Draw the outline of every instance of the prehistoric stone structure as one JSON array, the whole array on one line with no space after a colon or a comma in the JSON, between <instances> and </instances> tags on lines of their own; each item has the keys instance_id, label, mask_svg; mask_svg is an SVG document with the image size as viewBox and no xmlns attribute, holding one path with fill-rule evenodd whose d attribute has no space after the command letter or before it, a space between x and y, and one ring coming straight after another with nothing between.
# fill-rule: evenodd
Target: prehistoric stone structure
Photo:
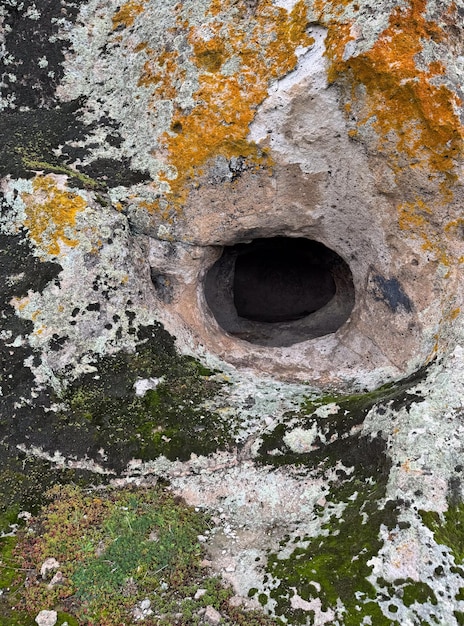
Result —
<instances>
[{"instance_id":1,"label":"prehistoric stone structure","mask_svg":"<svg viewBox=\"0 0 464 626\"><path fill-rule=\"evenodd\" d=\"M78 469L125 483L161 475L186 500L217 515L217 527L209 543L213 564L243 597L289 624L462 624L464 619L462 461L464 377L462 264L464 260L463 175L463 0L61 0L8 0L0 5L0 32L2 49L0 266L2 270L0 393L2 480L7 502L13 501L22 470L43 459L57 470Z\"/></svg>"}]
</instances>

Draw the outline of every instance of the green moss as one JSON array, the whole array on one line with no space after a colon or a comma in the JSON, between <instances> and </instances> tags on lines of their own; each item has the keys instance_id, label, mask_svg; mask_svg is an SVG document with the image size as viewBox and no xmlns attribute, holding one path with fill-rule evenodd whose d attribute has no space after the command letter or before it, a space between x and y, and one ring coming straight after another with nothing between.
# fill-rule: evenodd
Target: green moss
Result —
<instances>
[{"instance_id":1,"label":"green moss","mask_svg":"<svg viewBox=\"0 0 464 626\"><path fill-rule=\"evenodd\" d=\"M392 624L392 620L382 612L379 601L397 597L397 590L388 585L380 594L369 580L372 571L371 558L377 555L383 544L380 534L381 527L394 528L398 523L398 504L391 501L384 502L386 486L391 466L385 442L381 436L360 436L358 427L362 424L368 412L373 409L381 413L388 408L395 410L423 400L409 390L425 375L425 370L421 370L413 376L369 392L346 396L334 395L321 398L309 398L298 411L287 413L284 421L262 437L262 444L259 450L259 460L267 464L281 465L290 464L311 468L312 475L319 473L330 487L330 501L345 504L341 518L334 514L324 524L318 536L294 539L284 538L279 551L269 555L264 585L270 584L267 594L276 604L276 616L284 616L294 624L306 624L312 613L292 608L291 598L296 591L304 600L321 599L323 610L336 609L340 600L344 607L341 623L345 626L358 626L368 619L377 625L384 626ZM286 434L295 428L312 429L316 423L322 439L315 439L313 448L309 452L299 453L292 451L286 442ZM415 585L409 580L401 589L407 601L437 602L428 586ZM337 411L321 418L316 412L320 407L337 404ZM264 603L263 591L255 589L250 593ZM323 516L328 509L316 506L314 515ZM329 477L337 466L335 480ZM282 559L282 550L291 554Z\"/></svg>"},{"instance_id":2,"label":"green moss","mask_svg":"<svg viewBox=\"0 0 464 626\"><path fill-rule=\"evenodd\" d=\"M101 478L84 471L64 470L56 470L48 462L24 455L24 454L5 445L0 443L0 483L2 487L2 497L0 501L0 532L9 533L15 527L24 525L24 518L18 519L18 513L25 510L33 513L38 511L44 500L44 491L57 482L65 482L73 480L77 484L84 484L100 482ZM12 607L24 582L24 573L16 557L17 535L0 538L0 589L4 590L0 597L0 626L36 626L34 620L24 612L12 611Z\"/></svg>"},{"instance_id":3,"label":"green moss","mask_svg":"<svg viewBox=\"0 0 464 626\"><path fill-rule=\"evenodd\" d=\"M409 579L399 579L391 583L379 578L375 587L369 580L372 572L371 558L377 555L384 543L379 534L382 526L390 530L398 526L399 504L391 501L383 502L385 484L376 485L355 479L343 482L332 490L333 499L347 504L340 516L334 514L323 526L318 536L293 539L285 538L280 544L287 554L290 547L296 545L289 555L282 559L281 551L269 555L266 571L270 585L267 596L276 602L275 614L290 619L292 624L307 624L308 612L292 609L291 598L295 592L305 600L320 599L324 610L332 609L336 611L340 600L343 605L343 616L337 615L344 626L359 626L368 617L375 626L391 626L399 621L384 614L379 603L396 599L409 609L417 624L423 624L420 607L424 605L438 606L439 602L432 588L426 583ZM265 605L264 593L252 588L250 596L258 596L259 601ZM432 611L429 623L441 623ZM388 609L393 615L399 611L394 603Z\"/></svg>"},{"instance_id":4,"label":"green moss","mask_svg":"<svg viewBox=\"0 0 464 626\"><path fill-rule=\"evenodd\" d=\"M68 613L58 612L57 618L57 622L56 626L61 626L66 623L70 626L80 626L78 620L74 617Z\"/></svg>"},{"instance_id":5,"label":"green moss","mask_svg":"<svg viewBox=\"0 0 464 626\"><path fill-rule=\"evenodd\" d=\"M366 470L366 477L372 471L364 445L358 446L359 436L351 434L353 428L362 424L369 411L375 407L380 411L384 411L386 407L397 410L414 402L420 402L424 399L416 394L409 393L409 389L425 375L426 368L423 368L413 375L401 381L383 386L373 391L345 396L339 395L330 395L320 398L310 398L305 401L299 411L288 412L283 423L278 424L273 430L264 434L262 438L262 444L258 452L258 460L278 466L290 464L315 466L321 462L327 467L343 457L350 448L352 452L349 464L364 466ZM316 440L314 444L320 448L304 453L293 452L285 442L284 438L289 429L289 423L309 431L316 423L319 430L323 431L326 443ZM335 403L338 407L336 412L321 418L316 413L316 409Z\"/></svg>"},{"instance_id":6,"label":"green moss","mask_svg":"<svg viewBox=\"0 0 464 626\"><path fill-rule=\"evenodd\" d=\"M464 563L464 503L460 503L449 507L442 517L438 513L430 511L420 511L421 518L424 523L434 534L435 542L449 547L455 559L456 564L460 565Z\"/></svg>"},{"instance_id":7,"label":"green moss","mask_svg":"<svg viewBox=\"0 0 464 626\"><path fill-rule=\"evenodd\" d=\"M54 165L43 161L31 159L24 155L22 159L26 167L31 170L48 172L65 174L72 179L77 179L84 187L91 188L101 187L103 185L82 173L72 169L63 165Z\"/></svg>"},{"instance_id":8,"label":"green moss","mask_svg":"<svg viewBox=\"0 0 464 626\"><path fill-rule=\"evenodd\" d=\"M28 614L12 612L9 600L12 594L16 594L22 583L23 574L15 557L15 550L18 540L17 535L0 537L0 588L1 592L0 599L0 626L30 626L35 624ZM11 532L13 525L20 522L17 516L20 507L15 506L2 514L0 520L1 532Z\"/></svg>"},{"instance_id":9,"label":"green moss","mask_svg":"<svg viewBox=\"0 0 464 626\"><path fill-rule=\"evenodd\" d=\"M291 598L295 590L306 601L318 598L322 601L322 610L336 607L339 598L345 607L344 626L358 626L363 617L370 617L376 625L388 625L392 622L385 617L375 601L377 596L376 590L367 579L373 569L367 562L378 552L382 545L379 533L381 524L391 527L396 524L397 514L395 505L391 502L381 509L378 500L383 494L383 489L356 480L344 486L337 496L344 501L349 491L351 496L340 518L333 515L323 527L320 536L304 538L287 558L282 559L279 554L271 554L268 559L267 571L278 584L273 586L268 595L276 602L276 615L291 616L292 624L306 624L307 616L306 611L291 609ZM283 540L282 548L288 547L288 540Z\"/></svg>"},{"instance_id":10,"label":"green moss","mask_svg":"<svg viewBox=\"0 0 464 626\"><path fill-rule=\"evenodd\" d=\"M464 612L458 611L454 611L454 613L453 613L459 626L460 626L464 625Z\"/></svg>"},{"instance_id":11,"label":"green moss","mask_svg":"<svg viewBox=\"0 0 464 626\"><path fill-rule=\"evenodd\" d=\"M16 504L4 509L3 508L3 512L0 512L0 533L9 533L12 525L17 523L17 518L19 511L20 505Z\"/></svg>"},{"instance_id":12,"label":"green moss","mask_svg":"<svg viewBox=\"0 0 464 626\"><path fill-rule=\"evenodd\" d=\"M0 589L6 589L11 587L17 578L17 569L14 564L14 561L12 557L14 548L15 548L17 541L16 536L0 537Z\"/></svg>"},{"instance_id":13,"label":"green moss","mask_svg":"<svg viewBox=\"0 0 464 626\"><path fill-rule=\"evenodd\" d=\"M171 460L188 460L192 453L205 455L232 445L234 441L234 425L220 415L205 408L204 403L218 392L222 383L218 382L213 372L191 358L177 355L171 337L158 326L143 329L143 341L133 353L121 352L113 356L99 358L95 365L97 371L83 376L73 382L57 400L66 403L69 408L55 417L53 433L62 432L63 445L59 447L66 454L66 440L75 447L69 453L89 456L100 462L99 450L103 448L108 456L108 464L117 471L123 470L132 457L148 461L163 455ZM134 386L137 379L158 378L158 385L141 397L136 395Z\"/></svg>"},{"instance_id":14,"label":"green moss","mask_svg":"<svg viewBox=\"0 0 464 626\"><path fill-rule=\"evenodd\" d=\"M103 606L115 603L120 592L130 578L137 587L143 581L146 586L148 582L156 589L164 578L179 585L184 581L191 563L196 561L201 551L197 536L205 527L204 521L190 510L176 503L172 497L163 497L158 493L126 493L117 494L117 499L109 508L101 525L101 536L96 536L93 529L83 540L91 543L85 549L89 556L76 566L71 578L78 599L82 602L87 619L98 620ZM101 555L93 555L98 543L105 540L107 544ZM150 533L155 533L156 539L150 539Z\"/></svg>"},{"instance_id":15,"label":"green moss","mask_svg":"<svg viewBox=\"0 0 464 626\"><path fill-rule=\"evenodd\" d=\"M406 584L403 586L398 585L402 592L402 599L405 606L409 607L416 602L420 604L430 602L434 605L437 605L437 599L432 589L425 583L418 581L412 581L410 582L406 580Z\"/></svg>"},{"instance_id":16,"label":"green moss","mask_svg":"<svg viewBox=\"0 0 464 626\"><path fill-rule=\"evenodd\" d=\"M10 609L6 609L7 612L3 613L3 615L0 615L0 626L38 626L32 616L28 615L27 613L15 611L12 613ZM69 624L69 626L75 626L75 624Z\"/></svg>"},{"instance_id":17,"label":"green moss","mask_svg":"<svg viewBox=\"0 0 464 626\"><path fill-rule=\"evenodd\" d=\"M43 502L43 493L56 483L64 484L72 481L77 484L83 486L90 483L94 484L104 482L105 478L84 470L57 469L49 462L25 454L9 446L0 443L0 482L1 488L0 511L0 531L8 532L10 524L17 522L17 513L23 509L34 514Z\"/></svg>"},{"instance_id":18,"label":"green moss","mask_svg":"<svg viewBox=\"0 0 464 626\"><path fill-rule=\"evenodd\" d=\"M395 597L399 599L405 607L412 608L412 613L419 617L413 606L415 604L419 605L430 604L436 606L438 605L438 600L433 590L430 586L423 582L409 578L405 579L397 579L392 583L388 583L382 579L376 580L381 588L385 597L393 598ZM431 614L428 618L434 623L439 624L435 615ZM388 609L392 612L396 613L397 609L394 604ZM422 623L419 619L418 623Z\"/></svg>"}]
</instances>

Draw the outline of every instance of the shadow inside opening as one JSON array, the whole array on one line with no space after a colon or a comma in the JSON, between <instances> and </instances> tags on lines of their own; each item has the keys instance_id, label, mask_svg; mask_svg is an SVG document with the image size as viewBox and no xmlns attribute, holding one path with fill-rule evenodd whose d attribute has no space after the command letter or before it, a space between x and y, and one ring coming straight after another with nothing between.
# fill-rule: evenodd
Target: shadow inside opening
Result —
<instances>
[{"instance_id":1,"label":"shadow inside opening","mask_svg":"<svg viewBox=\"0 0 464 626\"><path fill-rule=\"evenodd\" d=\"M286 346L335 332L348 318L354 305L354 289L351 271L346 263L340 256L320 242L303 238L274 237L254 240L250 243L224 247L222 255L207 273L204 285L206 301L217 322L227 333L249 342L269 346Z\"/></svg>"}]
</instances>

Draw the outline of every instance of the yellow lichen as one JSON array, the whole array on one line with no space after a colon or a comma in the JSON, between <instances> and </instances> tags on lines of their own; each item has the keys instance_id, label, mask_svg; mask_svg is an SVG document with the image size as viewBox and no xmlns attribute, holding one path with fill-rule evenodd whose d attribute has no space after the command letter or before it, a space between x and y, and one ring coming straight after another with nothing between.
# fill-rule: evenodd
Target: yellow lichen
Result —
<instances>
[{"instance_id":1,"label":"yellow lichen","mask_svg":"<svg viewBox=\"0 0 464 626\"><path fill-rule=\"evenodd\" d=\"M251 19L248 13L246 3L241 0L225 0L221 3L213 2L208 17L207 27L188 25L188 41L192 50L190 61L197 67L199 87L193 97L197 105L188 111L178 109L174 112L170 131L162 136L157 154L167 165L159 178L168 183L170 206L180 206L188 194L188 182L201 173L205 164L218 155L228 158L242 156L257 164L263 163L263 155L256 145L247 140L250 125L260 104L267 96L270 83L296 68L298 47L308 47L315 42L306 32L307 23L306 6L303 0L299 0L290 14L283 8L274 6L271 0L260 0ZM153 84L153 100L173 100L182 83L185 73L179 64L176 51L145 51L149 56L138 84L148 87ZM239 67L234 73L222 72L224 64L233 58ZM231 22L224 16L233 7L237 17ZM179 12L179 25L185 25ZM176 9L181 12L181 4Z\"/></svg>"},{"instance_id":2,"label":"yellow lichen","mask_svg":"<svg viewBox=\"0 0 464 626\"><path fill-rule=\"evenodd\" d=\"M351 86L351 100L345 103L346 114L357 113L356 128L349 131L352 137L362 134L363 128L368 127L375 129L378 139L377 149L388 157L391 168L399 178L406 171L420 171L427 180L436 184L441 196L432 201L429 197L417 198L411 202L403 202L398 206L399 226L421 240L423 249L430 252L445 265L449 263L445 238L440 224L434 216L448 203L452 202L454 185L457 180L456 163L462 154L464 133L457 110L461 103L456 94L439 80L445 73L445 66L437 60L419 66L419 59L426 42L445 43L446 35L442 27L426 18L426 0L409 0L406 6L396 6L391 13L388 26L369 50L347 58L345 52L347 43L359 36L360 32L353 17L354 6L350 0L315 0L320 22L327 26L326 52L329 62L329 80L344 82ZM456 6L451 5L447 15L456 11Z\"/></svg>"},{"instance_id":3,"label":"yellow lichen","mask_svg":"<svg viewBox=\"0 0 464 626\"><path fill-rule=\"evenodd\" d=\"M28 296L20 298L14 296L9 303L12 306L17 310L21 312L25 310L26 308L30 303L30 299Z\"/></svg>"},{"instance_id":4,"label":"yellow lichen","mask_svg":"<svg viewBox=\"0 0 464 626\"><path fill-rule=\"evenodd\" d=\"M343 55L347 41L354 38L353 25L349 20L342 24L332 17L328 22L327 55L330 60L329 79L333 81L343 75L349 78L354 85L361 84L365 87L366 95L359 126L371 123L379 137L379 148L388 153L396 169L400 168L406 155L408 162L424 167L437 177L442 184L442 190L445 195L456 178L454 170L455 160L461 153L463 142L463 129L455 109L459 103L457 96L447 86L434 83L445 71L444 65L437 61L431 62L426 69L418 67L417 56L422 52L425 41L444 41L445 34L439 25L425 19L426 0L410 0L408 7L396 7L391 14L388 27L383 31L370 50L344 60ZM346 6L349 1L323 3L326 10L328 4L341 11L340 5ZM321 20L328 19L320 6Z\"/></svg>"},{"instance_id":5,"label":"yellow lichen","mask_svg":"<svg viewBox=\"0 0 464 626\"><path fill-rule=\"evenodd\" d=\"M29 230L29 235L39 249L51 255L58 255L60 251L60 243L69 246L75 246L78 242L67 235L65 231L75 225L76 214L86 208L86 201L78 194L59 188L55 178L50 175L46 176L37 176L33 181L33 193L23 193L22 198L26 206L26 214L25 227Z\"/></svg>"},{"instance_id":6,"label":"yellow lichen","mask_svg":"<svg viewBox=\"0 0 464 626\"><path fill-rule=\"evenodd\" d=\"M446 233L452 236L457 237L460 239L464 239L464 218L458 218L447 223L444 229Z\"/></svg>"},{"instance_id":7,"label":"yellow lichen","mask_svg":"<svg viewBox=\"0 0 464 626\"><path fill-rule=\"evenodd\" d=\"M112 18L113 26L114 29L121 27L131 27L138 15L144 11L145 5L146 0L140 1L134 0L130 0L122 5Z\"/></svg>"},{"instance_id":8,"label":"yellow lichen","mask_svg":"<svg viewBox=\"0 0 464 626\"><path fill-rule=\"evenodd\" d=\"M422 199L417 198L412 202L407 202L401 203L398 207L398 219L400 228L405 231L409 231L412 237L422 239L422 250L432 253L434 257L444 265L449 265L449 261L446 249L446 243L440 232L430 232L428 226L433 217L433 211Z\"/></svg>"}]
</instances>

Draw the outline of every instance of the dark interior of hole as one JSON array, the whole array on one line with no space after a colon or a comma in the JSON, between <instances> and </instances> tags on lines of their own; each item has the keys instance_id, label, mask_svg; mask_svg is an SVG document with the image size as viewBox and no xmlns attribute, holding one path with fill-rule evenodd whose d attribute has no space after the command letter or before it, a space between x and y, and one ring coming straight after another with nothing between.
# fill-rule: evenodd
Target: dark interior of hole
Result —
<instances>
[{"instance_id":1,"label":"dark interior of hole","mask_svg":"<svg viewBox=\"0 0 464 626\"><path fill-rule=\"evenodd\" d=\"M250 243L224 247L222 255L206 274L204 282L204 295L210 310L224 331L242 340L266 346L286 346L336 332L348 319L354 306L355 298L353 279L350 268L339 255L319 242L303 238L276 237L256 239Z\"/></svg>"},{"instance_id":2,"label":"dark interior of hole","mask_svg":"<svg viewBox=\"0 0 464 626\"><path fill-rule=\"evenodd\" d=\"M270 239L257 240L237 252L233 284L233 298L237 313L240 317L255 321L272 323L293 321L305 317L321 308L332 299L336 291L335 283L329 266L328 249L320 243L304 239L274 238Z\"/></svg>"}]
</instances>

